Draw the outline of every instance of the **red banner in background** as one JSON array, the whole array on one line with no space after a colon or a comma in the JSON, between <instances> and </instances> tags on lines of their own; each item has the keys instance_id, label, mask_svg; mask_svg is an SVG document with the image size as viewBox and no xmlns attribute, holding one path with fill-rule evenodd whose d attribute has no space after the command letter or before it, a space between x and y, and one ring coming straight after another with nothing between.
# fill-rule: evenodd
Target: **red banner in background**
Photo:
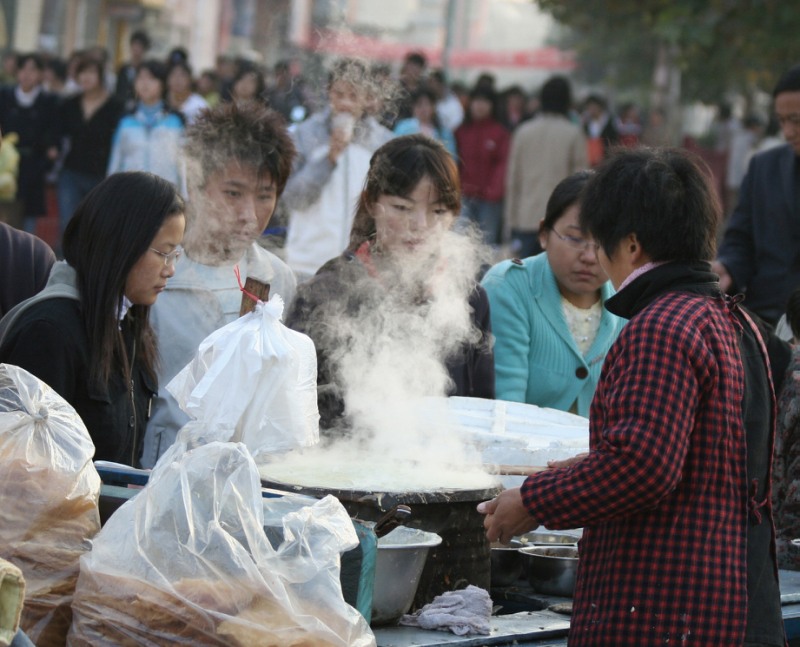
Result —
<instances>
[{"instance_id":1,"label":"red banner in background","mask_svg":"<svg viewBox=\"0 0 800 647\"><path fill-rule=\"evenodd\" d=\"M380 61L401 61L409 51L419 51L427 57L429 65L436 67L442 64L442 48L419 47L408 43L388 42L372 37L331 30L323 30L312 35L309 43L302 44L309 50L337 55L357 57ZM528 68L559 71L572 71L576 66L573 53L553 47L543 47L529 50L452 50L449 55L449 63L450 67L483 68L503 67L512 68Z\"/></svg>"}]
</instances>

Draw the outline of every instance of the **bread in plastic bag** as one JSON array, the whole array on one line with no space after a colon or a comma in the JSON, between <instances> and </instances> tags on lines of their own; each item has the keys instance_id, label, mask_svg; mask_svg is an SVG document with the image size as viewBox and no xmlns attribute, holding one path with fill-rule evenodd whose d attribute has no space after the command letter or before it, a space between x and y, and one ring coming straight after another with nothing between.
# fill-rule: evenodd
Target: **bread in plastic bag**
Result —
<instances>
[{"instance_id":1,"label":"bread in plastic bag","mask_svg":"<svg viewBox=\"0 0 800 647\"><path fill-rule=\"evenodd\" d=\"M78 575L79 559L92 547L90 541L100 529L98 504L101 482L92 462L95 448L86 427L77 413L61 396L43 382L22 368L0 363L0 518L0 556L20 568L26 581L25 601L20 626L38 647L64 645L71 621L71 601Z\"/></svg>"},{"instance_id":2,"label":"bread in plastic bag","mask_svg":"<svg viewBox=\"0 0 800 647\"><path fill-rule=\"evenodd\" d=\"M319 418L316 387L316 353L312 339L288 328L280 322L284 304L279 295L274 295L267 303L259 302L254 310L212 333L201 344L193 360L176 375L166 388L190 417L208 424L227 426L236 429L231 441L244 443L253 455L315 445L319 439Z\"/></svg>"},{"instance_id":3,"label":"bread in plastic bag","mask_svg":"<svg viewBox=\"0 0 800 647\"><path fill-rule=\"evenodd\" d=\"M159 646L166 645L299 646L374 646L375 638L363 617L343 600L339 578L340 554L359 543L350 519L342 504L331 495L310 505L307 497L263 500L256 464L242 443L200 442L179 447L189 437L185 426L176 443L162 457L143 490L117 510L96 538L92 552L83 558L73 606L74 617L68 644L78 647L99 644ZM265 515L270 525L270 537L265 531Z\"/></svg>"}]
</instances>

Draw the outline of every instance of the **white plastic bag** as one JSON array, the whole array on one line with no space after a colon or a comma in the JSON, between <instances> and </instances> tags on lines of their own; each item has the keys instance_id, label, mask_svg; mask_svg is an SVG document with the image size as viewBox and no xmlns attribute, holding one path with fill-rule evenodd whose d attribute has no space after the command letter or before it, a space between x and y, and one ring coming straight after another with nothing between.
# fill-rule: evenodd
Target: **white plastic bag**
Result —
<instances>
[{"instance_id":1,"label":"white plastic bag","mask_svg":"<svg viewBox=\"0 0 800 647\"><path fill-rule=\"evenodd\" d=\"M35 644L41 647L64 645L71 620L70 604L78 575L79 558L90 549L90 541L100 528L98 504L101 481L91 461L95 448L86 427L73 407L46 384L22 368L0 363L0 556L22 569L26 584L25 602L20 625Z\"/></svg>"},{"instance_id":2,"label":"white plastic bag","mask_svg":"<svg viewBox=\"0 0 800 647\"><path fill-rule=\"evenodd\" d=\"M71 646L118 645L228 645L245 647L344 646L368 647L376 642L364 618L343 600L339 576L339 554L359 543L349 516L334 496L310 503L307 497L263 500L256 466L245 445L212 441L179 451L173 446L157 465L144 489L114 513L95 540L92 551L81 559L81 571L73 604L74 619L68 642ZM265 532L265 516L270 518L270 537ZM189 436L185 427L176 445Z\"/></svg>"},{"instance_id":3,"label":"white plastic bag","mask_svg":"<svg viewBox=\"0 0 800 647\"><path fill-rule=\"evenodd\" d=\"M254 311L215 331L202 342L194 359L176 375L166 388L190 417L211 425L228 427L236 430L230 440L244 443L253 455L315 445L319 439L319 419L316 388L316 352L311 338L283 326L280 320L283 310L283 300L275 294L267 303L259 302Z\"/></svg>"}]
</instances>

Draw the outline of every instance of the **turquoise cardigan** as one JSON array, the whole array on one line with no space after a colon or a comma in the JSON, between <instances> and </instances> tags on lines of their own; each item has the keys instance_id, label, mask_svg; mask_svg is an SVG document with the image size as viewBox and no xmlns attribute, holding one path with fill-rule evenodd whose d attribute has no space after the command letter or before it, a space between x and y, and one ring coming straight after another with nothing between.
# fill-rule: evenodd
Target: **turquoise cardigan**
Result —
<instances>
[{"instance_id":1,"label":"turquoise cardigan","mask_svg":"<svg viewBox=\"0 0 800 647\"><path fill-rule=\"evenodd\" d=\"M589 409L600 374L604 358L626 321L604 309L598 333L586 356L582 355L569 331L563 311L560 293L546 253L521 260L506 260L492 267L481 281L489 297L492 329L495 340L496 399L522 402L567 411L577 401L577 414L588 417ZM600 288L603 302L615 293L609 281Z\"/></svg>"}]
</instances>

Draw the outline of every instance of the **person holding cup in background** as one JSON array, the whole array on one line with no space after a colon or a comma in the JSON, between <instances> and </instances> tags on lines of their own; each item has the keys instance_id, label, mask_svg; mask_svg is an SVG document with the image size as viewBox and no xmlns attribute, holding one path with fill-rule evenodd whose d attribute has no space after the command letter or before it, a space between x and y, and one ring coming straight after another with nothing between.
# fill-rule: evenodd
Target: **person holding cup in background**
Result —
<instances>
[{"instance_id":1,"label":"person holding cup in background","mask_svg":"<svg viewBox=\"0 0 800 647\"><path fill-rule=\"evenodd\" d=\"M289 214L289 226L286 244L286 260L301 282L311 277L325 262L341 253L348 245L351 226L372 153L394 136L391 132L366 111L375 90L364 85L369 76L367 68L359 60L341 59L333 67L329 76L328 94L329 106L298 125L292 134L297 151L295 166L281 199Z\"/></svg>"}]
</instances>

